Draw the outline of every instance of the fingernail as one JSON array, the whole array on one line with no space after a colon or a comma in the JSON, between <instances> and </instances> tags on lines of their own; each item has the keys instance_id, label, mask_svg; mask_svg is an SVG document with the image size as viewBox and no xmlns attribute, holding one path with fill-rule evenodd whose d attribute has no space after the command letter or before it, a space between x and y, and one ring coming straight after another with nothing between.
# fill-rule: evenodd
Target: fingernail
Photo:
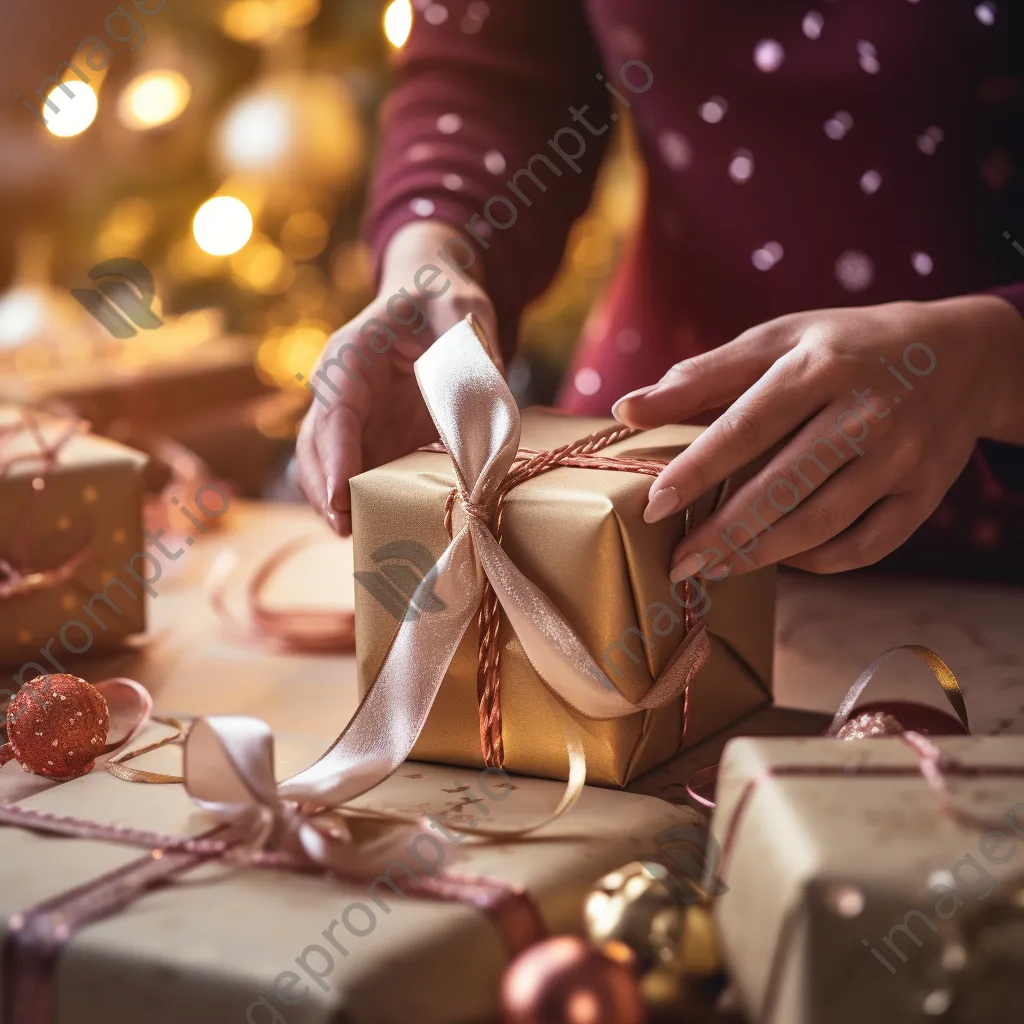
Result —
<instances>
[{"instance_id":1,"label":"fingernail","mask_svg":"<svg viewBox=\"0 0 1024 1024\"><path fill-rule=\"evenodd\" d=\"M658 490L651 498L643 513L644 522L654 523L663 519L677 510L681 504L678 493L674 487L668 486Z\"/></svg>"},{"instance_id":2,"label":"fingernail","mask_svg":"<svg viewBox=\"0 0 1024 1024\"><path fill-rule=\"evenodd\" d=\"M326 481L326 489L327 499L326 506L327 510L336 510L335 501L336 487L334 477L328 477Z\"/></svg>"},{"instance_id":3,"label":"fingernail","mask_svg":"<svg viewBox=\"0 0 1024 1024\"><path fill-rule=\"evenodd\" d=\"M623 404L632 400L646 395L655 389L658 385L652 385L635 390L623 396L618 400L614 404L611 411L613 417L621 422L618 412Z\"/></svg>"},{"instance_id":4,"label":"fingernail","mask_svg":"<svg viewBox=\"0 0 1024 1024\"><path fill-rule=\"evenodd\" d=\"M695 577L703 567L701 556L698 552L685 554L673 564L669 576L670 582L678 582L684 579Z\"/></svg>"}]
</instances>

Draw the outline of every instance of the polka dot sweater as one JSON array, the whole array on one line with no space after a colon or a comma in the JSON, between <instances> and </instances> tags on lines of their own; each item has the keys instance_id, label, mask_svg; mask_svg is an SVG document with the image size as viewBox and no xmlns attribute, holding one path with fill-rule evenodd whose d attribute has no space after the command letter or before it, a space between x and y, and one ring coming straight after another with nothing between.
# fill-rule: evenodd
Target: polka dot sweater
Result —
<instances>
[{"instance_id":1,"label":"polka dot sweater","mask_svg":"<svg viewBox=\"0 0 1024 1024\"><path fill-rule=\"evenodd\" d=\"M629 108L648 169L643 220L605 296L590 318L559 401L572 412L604 415L623 393L654 382L675 362L724 343L755 324L799 310L944 297L994 289L1024 312L1024 131L1024 7L1011 0L783 0L756 5L736 0L414 0L414 28L398 59L399 84L384 108L380 165L367 218L367 236L378 254L397 228L417 218L439 219L461 229L472 241L473 254L452 251L452 262L479 259L485 266L506 353L514 346L520 311L552 280L571 224L585 210L614 121ZM985 443L937 512L888 564L948 574L1024 579L1024 459L1020 448Z\"/></svg>"}]
</instances>

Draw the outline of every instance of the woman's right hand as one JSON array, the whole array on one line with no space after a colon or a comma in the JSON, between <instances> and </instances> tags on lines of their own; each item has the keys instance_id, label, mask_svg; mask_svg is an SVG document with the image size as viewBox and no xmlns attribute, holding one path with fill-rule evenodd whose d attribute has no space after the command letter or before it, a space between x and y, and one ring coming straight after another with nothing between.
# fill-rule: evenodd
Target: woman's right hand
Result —
<instances>
[{"instance_id":1,"label":"woman's right hand","mask_svg":"<svg viewBox=\"0 0 1024 1024\"><path fill-rule=\"evenodd\" d=\"M457 232L437 222L416 222L395 233L385 253L379 294L360 314L330 337L310 380L316 393L299 432L296 455L299 482L307 497L341 536L351 534L350 478L360 473L393 460L437 439L437 431L423 401L412 369L416 358L442 334L470 314L478 319L498 359L495 311L479 280L462 278L454 270L446 277L437 250ZM432 298L414 288L417 273L431 265L442 268L442 275L427 279Z\"/></svg>"}]
</instances>

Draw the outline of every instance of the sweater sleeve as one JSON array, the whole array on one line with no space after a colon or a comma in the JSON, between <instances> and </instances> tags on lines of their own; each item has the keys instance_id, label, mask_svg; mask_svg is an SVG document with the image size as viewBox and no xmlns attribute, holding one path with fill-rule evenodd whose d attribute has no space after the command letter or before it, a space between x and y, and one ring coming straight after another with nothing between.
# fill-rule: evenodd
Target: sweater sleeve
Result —
<instances>
[{"instance_id":1,"label":"sweater sleeve","mask_svg":"<svg viewBox=\"0 0 1024 1024\"><path fill-rule=\"evenodd\" d=\"M587 205L615 115L611 114L597 49L584 14L582 0L493 0L464 4L454 1L446 4L417 2L411 35L397 59L397 87L383 107L381 149L364 229L379 268L384 247L397 229L421 217L448 223L470 238L474 254L453 247L452 262L466 264L479 258L485 271L488 291L497 309L502 346L507 355L514 347L521 309L545 288L556 272L569 229Z\"/></svg>"}]
</instances>

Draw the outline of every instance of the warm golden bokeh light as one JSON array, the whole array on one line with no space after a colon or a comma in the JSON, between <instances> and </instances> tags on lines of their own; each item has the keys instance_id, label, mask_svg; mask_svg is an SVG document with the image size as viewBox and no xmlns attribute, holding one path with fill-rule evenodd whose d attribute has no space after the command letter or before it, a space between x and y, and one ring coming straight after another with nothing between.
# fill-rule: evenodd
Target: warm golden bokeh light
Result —
<instances>
[{"instance_id":1,"label":"warm golden bokeh light","mask_svg":"<svg viewBox=\"0 0 1024 1024\"><path fill-rule=\"evenodd\" d=\"M321 0L235 0L225 8L220 17L220 24L226 35L237 41L249 43L270 43L276 41L288 30L302 27L312 21L320 11Z\"/></svg>"},{"instance_id":2,"label":"warm golden bokeh light","mask_svg":"<svg viewBox=\"0 0 1024 1024\"><path fill-rule=\"evenodd\" d=\"M137 254L141 245L151 233L156 223L156 212L151 202L142 197L134 196L118 201L101 223L94 244L94 253L97 259L110 259L120 256L133 256Z\"/></svg>"},{"instance_id":3,"label":"warm golden bokeh light","mask_svg":"<svg viewBox=\"0 0 1024 1024\"><path fill-rule=\"evenodd\" d=\"M47 101L43 103L42 110L48 132L58 137L72 137L82 133L92 124L98 111L98 97L90 85L76 80L70 80L55 88L47 95Z\"/></svg>"},{"instance_id":4,"label":"warm golden bokeh light","mask_svg":"<svg viewBox=\"0 0 1024 1024\"><path fill-rule=\"evenodd\" d=\"M259 42L275 29L275 22L269 5L261 0L238 0L226 8L221 16L221 27L230 38L240 42Z\"/></svg>"},{"instance_id":5,"label":"warm golden bokeh light","mask_svg":"<svg viewBox=\"0 0 1024 1024\"><path fill-rule=\"evenodd\" d=\"M200 248L207 253L216 256L226 256L235 253L247 243L253 232L253 219L249 210L242 201L231 196L217 196L204 203L197 212L193 221L193 235Z\"/></svg>"},{"instance_id":6,"label":"warm golden bokeh light","mask_svg":"<svg viewBox=\"0 0 1024 1024\"><path fill-rule=\"evenodd\" d=\"M230 266L237 281L251 291L262 294L278 294L287 289L294 279L295 269L291 259L268 239L262 236L255 236L248 245L230 257Z\"/></svg>"},{"instance_id":7,"label":"warm golden bokeh light","mask_svg":"<svg viewBox=\"0 0 1024 1024\"><path fill-rule=\"evenodd\" d=\"M281 239L282 248L293 258L301 260L312 259L322 252L327 243L330 226L327 221L319 212L312 210L295 212L282 224Z\"/></svg>"},{"instance_id":8,"label":"warm golden bokeh light","mask_svg":"<svg viewBox=\"0 0 1024 1024\"><path fill-rule=\"evenodd\" d=\"M300 387L295 374L300 373L305 377L309 377L330 333L329 325L317 320L301 320L293 324L272 330L266 335L257 352L257 366L263 378L285 387Z\"/></svg>"},{"instance_id":9,"label":"warm golden bokeh light","mask_svg":"<svg viewBox=\"0 0 1024 1024\"><path fill-rule=\"evenodd\" d=\"M186 108L191 98L191 87L187 79L175 70L153 70L140 75L131 81L122 92L118 104L118 112L120 119L125 126L135 130L143 130L167 124L177 118Z\"/></svg>"},{"instance_id":10,"label":"warm golden bokeh light","mask_svg":"<svg viewBox=\"0 0 1024 1024\"><path fill-rule=\"evenodd\" d=\"M411 31L413 14L412 6L409 0L392 0L384 13L384 32L390 44L396 48L401 48L406 42Z\"/></svg>"}]
</instances>

